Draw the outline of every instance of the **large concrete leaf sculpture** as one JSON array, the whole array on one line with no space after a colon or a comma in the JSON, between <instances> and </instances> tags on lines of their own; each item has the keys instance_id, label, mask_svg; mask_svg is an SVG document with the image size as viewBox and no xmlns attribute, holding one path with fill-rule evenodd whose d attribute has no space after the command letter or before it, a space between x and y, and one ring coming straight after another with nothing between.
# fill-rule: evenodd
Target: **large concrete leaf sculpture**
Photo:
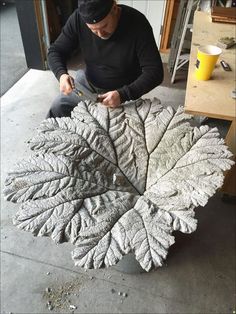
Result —
<instances>
[{"instance_id":1,"label":"large concrete leaf sculpture","mask_svg":"<svg viewBox=\"0 0 236 314\"><path fill-rule=\"evenodd\" d=\"M37 136L29 142L34 154L26 160L19 163L6 179L5 196L8 201L23 203L12 221L20 228L39 236L49 236L57 242L69 241L76 245L72 254L75 264L87 268L107 267L115 264L126 254L132 251L141 265L146 271L162 265L169 248L174 242L173 231L178 230L185 233L192 233L196 228L198 222L194 218L194 207L204 206L208 200L223 183L223 172L232 166L231 154L220 137L216 128L212 129L206 126L192 127L189 122L191 117L183 113L181 106L176 112L170 107L162 108L158 100L139 100L133 102L125 103L123 107L116 109L109 109L101 105L88 101L80 102L73 112L71 118L47 119L40 124Z\"/></svg>"}]
</instances>

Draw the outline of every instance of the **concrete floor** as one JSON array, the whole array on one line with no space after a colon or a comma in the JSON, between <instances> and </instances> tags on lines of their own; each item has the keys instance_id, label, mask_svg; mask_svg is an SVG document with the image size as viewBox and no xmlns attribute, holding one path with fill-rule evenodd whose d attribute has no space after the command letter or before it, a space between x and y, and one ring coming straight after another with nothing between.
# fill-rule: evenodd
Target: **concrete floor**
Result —
<instances>
[{"instance_id":1,"label":"concrete floor","mask_svg":"<svg viewBox=\"0 0 236 314\"><path fill-rule=\"evenodd\" d=\"M199 208L195 211L199 222L197 231L189 235L176 233L176 243L171 247L165 266L152 272L132 275L121 273L114 268L103 270L91 270L87 272L80 268L74 266L70 256L72 245L68 244L55 245L49 238L35 238L29 233L18 230L12 224L12 218L19 205L1 200L1 313L27 314L54 313L70 313L69 304L77 306L73 313L197 313L215 313L219 314L235 312L235 208L233 204L223 203L219 192L209 202L205 208ZM30 152L25 142L34 135L34 130L44 118L53 99L58 94L58 84L52 73L34 70L29 70L2 98L1 150L2 174L2 187L7 172L16 162L29 155ZM156 96L162 99L163 104L183 104L185 91L163 87L158 87L147 96ZM51 295L58 299L58 307L52 311L48 310L46 304L50 298L45 288L52 288ZM127 293L127 297L119 296L118 292ZM64 292L64 300L60 303L62 292Z\"/></svg>"},{"instance_id":2,"label":"concrete floor","mask_svg":"<svg viewBox=\"0 0 236 314\"><path fill-rule=\"evenodd\" d=\"M0 94L2 95L20 79L28 70L26 63L24 50L18 20L15 4L7 2L3 5L4 1L0 1L0 30L1 46L0 65L1 73L0 88L1 86Z\"/></svg>"}]
</instances>

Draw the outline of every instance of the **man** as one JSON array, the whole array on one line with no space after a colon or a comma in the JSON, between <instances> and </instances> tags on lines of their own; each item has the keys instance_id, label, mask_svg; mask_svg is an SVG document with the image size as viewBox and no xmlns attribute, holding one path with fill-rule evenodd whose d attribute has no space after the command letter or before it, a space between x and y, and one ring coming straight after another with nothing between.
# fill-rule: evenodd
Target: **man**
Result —
<instances>
[{"instance_id":1,"label":"man","mask_svg":"<svg viewBox=\"0 0 236 314\"><path fill-rule=\"evenodd\" d=\"M112 0L78 0L78 9L71 15L58 38L49 49L48 58L50 67L56 77L59 81L61 94L55 99L49 112L47 117L55 117L70 116L71 112L81 99L73 90L77 82L78 82L94 93L99 94L99 101L108 107L114 108L118 107L125 101L138 99L144 94L148 92L161 83L163 79L163 67L159 52L154 39L152 28L144 15L138 11L130 7L123 5L117 5L116 1ZM86 67L85 71L78 70L75 80L67 72L66 62L71 53L79 47L80 48Z\"/></svg>"}]
</instances>

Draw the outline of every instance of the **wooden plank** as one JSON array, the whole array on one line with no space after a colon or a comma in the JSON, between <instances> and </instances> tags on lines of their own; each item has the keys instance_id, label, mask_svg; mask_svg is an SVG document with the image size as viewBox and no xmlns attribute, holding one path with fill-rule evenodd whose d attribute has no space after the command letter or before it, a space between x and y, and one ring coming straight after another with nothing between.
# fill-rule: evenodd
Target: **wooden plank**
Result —
<instances>
[{"instance_id":1,"label":"wooden plank","mask_svg":"<svg viewBox=\"0 0 236 314\"><path fill-rule=\"evenodd\" d=\"M185 14L186 12L187 4L188 0L182 0L178 8L178 12L174 30L171 41L171 47L169 59L168 64L168 69L171 74L173 73L175 63L181 38L181 35L183 31L184 19Z\"/></svg>"},{"instance_id":2,"label":"wooden plank","mask_svg":"<svg viewBox=\"0 0 236 314\"><path fill-rule=\"evenodd\" d=\"M224 184L221 190L221 192L225 193L226 194L235 196L236 194L236 164L231 168L231 170L226 173L225 176ZM236 162L236 158L235 161Z\"/></svg>"},{"instance_id":3,"label":"wooden plank","mask_svg":"<svg viewBox=\"0 0 236 314\"><path fill-rule=\"evenodd\" d=\"M232 24L236 24L236 18L234 19L226 17L214 16L212 16L212 22L227 23Z\"/></svg>"},{"instance_id":4,"label":"wooden plank","mask_svg":"<svg viewBox=\"0 0 236 314\"><path fill-rule=\"evenodd\" d=\"M42 15L40 5L40 1L34 0L34 7L36 18L37 25L38 27L38 32L41 55L44 62L46 59L46 53L47 49L46 48L43 40L44 34L42 18Z\"/></svg>"},{"instance_id":5,"label":"wooden plank","mask_svg":"<svg viewBox=\"0 0 236 314\"><path fill-rule=\"evenodd\" d=\"M60 19L58 14L57 11L55 3L51 0L47 0L46 3L47 11L48 23L50 38L50 43L54 42L58 36L60 34L62 25L60 23Z\"/></svg>"},{"instance_id":6,"label":"wooden plank","mask_svg":"<svg viewBox=\"0 0 236 314\"><path fill-rule=\"evenodd\" d=\"M167 50L168 49L169 35L170 37L171 23L173 14L174 4L175 6L175 1L171 0L167 0L166 4L164 21L163 26L163 31L161 39L160 47L160 51L163 52Z\"/></svg>"},{"instance_id":7,"label":"wooden plank","mask_svg":"<svg viewBox=\"0 0 236 314\"><path fill-rule=\"evenodd\" d=\"M235 28L228 24L222 24L216 23L212 24L210 16L206 13L196 11L194 17L192 43L191 47L189 68L184 110L188 113L232 121L225 140L229 148L234 155L234 161L236 158L236 102L231 96L231 92L235 89L235 48L224 49L220 59L223 59L230 64L232 71L228 72L224 71L218 62L211 79L207 81L197 81L194 74L195 70L195 64L197 56L197 46L209 44L215 45L219 38L224 37L234 37ZM231 170L225 173L225 181L221 192L231 195L236 195L236 167L234 166Z\"/></svg>"},{"instance_id":8,"label":"wooden plank","mask_svg":"<svg viewBox=\"0 0 236 314\"><path fill-rule=\"evenodd\" d=\"M216 6L213 6L211 12L212 21L216 22L218 21L226 23L236 23L236 8L228 8Z\"/></svg>"},{"instance_id":9,"label":"wooden plank","mask_svg":"<svg viewBox=\"0 0 236 314\"><path fill-rule=\"evenodd\" d=\"M232 69L231 73L223 70L218 61L217 65L213 73L212 79L205 81L197 81L195 77L195 65L197 57L197 46L209 44L215 45L217 41L220 37L234 37L235 32L235 28L228 24L222 24L216 23L212 24L210 16L204 12L195 12L193 32L188 77L185 101L185 108L186 112L197 114L210 117L231 120L235 117L236 111L236 106L235 99L231 98L231 93L235 88L235 72L236 68L235 63L235 48L231 48L226 50L224 48L220 59L222 59L229 63Z\"/></svg>"},{"instance_id":10,"label":"wooden plank","mask_svg":"<svg viewBox=\"0 0 236 314\"><path fill-rule=\"evenodd\" d=\"M226 136L225 141L228 146L229 148L230 146L231 151L235 156L236 154L236 143L235 139L236 129L236 119L233 119L229 129Z\"/></svg>"},{"instance_id":11,"label":"wooden plank","mask_svg":"<svg viewBox=\"0 0 236 314\"><path fill-rule=\"evenodd\" d=\"M236 195L236 164L230 169L231 170L225 172L225 178L223 186L221 189L222 192L226 194L232 195ZM236 142L235 138L236 130L236 119L233 119L233 120L227 133L225 140L226 145L227 145L234 156L234 161L236 162Z\"/></svg>"}]
</instances>

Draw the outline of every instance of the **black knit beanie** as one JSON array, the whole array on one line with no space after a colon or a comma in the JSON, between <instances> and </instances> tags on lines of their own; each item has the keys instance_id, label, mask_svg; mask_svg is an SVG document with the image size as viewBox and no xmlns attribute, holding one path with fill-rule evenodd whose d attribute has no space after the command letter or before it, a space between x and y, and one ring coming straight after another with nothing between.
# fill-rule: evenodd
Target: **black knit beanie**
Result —
<instances>
[{"instance_id":1,"label":"black knit beanie","mask_svg":"<svg viewBox=\"0 0 236 314\"><path fill-rule=\"evenodd\" d=\"M78 0L78 8L80 16L83 18L84 22L89 24L93 24L97 23L106 17L110 11L113 5L114 1L115 0Z\"/></svg>"}]
</instances>

